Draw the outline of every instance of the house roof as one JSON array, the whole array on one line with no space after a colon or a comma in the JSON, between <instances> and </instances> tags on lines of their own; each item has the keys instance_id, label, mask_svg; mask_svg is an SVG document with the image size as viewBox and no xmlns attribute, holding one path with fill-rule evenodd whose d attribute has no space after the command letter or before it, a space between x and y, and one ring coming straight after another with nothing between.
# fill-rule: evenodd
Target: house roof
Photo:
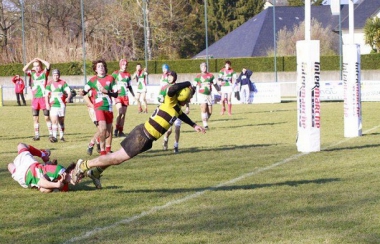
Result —
<instances>
[{"instance_id":1,"label":"house roof","mask_svg":"<svg viewBox=\"0 0 380 244\"><path fill-rule=\"evenodd\" d=\"M267 51L274 48L274 38L273 13L275 9L276 26L275 27L276 33L285 27L290 30L305 19L305 7L298 7L282 6L280 7L271 7L264 10L216 42L209 46L207 54L212 57L217 58L248 57L261 56L267 56ZM355 21L355 28L363 28L367 19L372 16L378 13L380 9L380 1L376 0L364 0L355 6L355 11L354 15ZM320 6L311 6L311 17L316 19L325 28L329 26L333 30L339 30L339 16L333 16L329 5L322 5ZM348 5L342 5L341 13L342 25L342 30L345 26L346 21L348 29ZM206 56L206 50L203 50L192 58L201 58Z\"/></svg>"},{"instance_id":2,"label":"house roof","mask_svg":"<svg viewBox=\"0 0 380 244\"><path fill-rule=\"evenodd\" d=\"M363 29L368 18L373 17L380 12L380 2L377 0L364 0L354 5L354 28L357 29ZM341 16L344 16L344 18L342 17L341 29L348 29L349 27L349 20L348 11L349 7L348 5L344 5ZM335 29L338 30L338 26L336 26Z\"/></svg>"}]
</instances>

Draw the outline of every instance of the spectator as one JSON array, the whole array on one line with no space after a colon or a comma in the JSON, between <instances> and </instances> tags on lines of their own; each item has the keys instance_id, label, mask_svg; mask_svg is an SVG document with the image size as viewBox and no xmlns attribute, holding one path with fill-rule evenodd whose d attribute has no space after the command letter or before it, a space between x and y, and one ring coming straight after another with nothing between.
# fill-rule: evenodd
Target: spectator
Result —
<instances>
[{"instance_id":1,"label":"spectator","mask_svg":"<svg viewBox=\"0 0 380 244\"><path fill-rule=\"evenodd\" d=\"M251 100L250 102L250 95L252 84L252 80L251 82L250 78L253 72L251 70L244 68L243 68L237 80L237 84L240 84L240 94L241 102L245 104L248 104L252 102Z\"/></svg>"},{"instance_id":2,"label":"spectator","mask_svg":"<svg viewBox=\"0 0 380 244\"><path fill-rule=\"evenodd\" d=\"M26 106L26 102L24 96L24 91L25 85L24 81L19 75L15 75L12 79L12 81L15 85L15 90L17 102L18 106L21 106L20 100L20 96L23 103L23 105Z\"/></svg>"}]
</instances>

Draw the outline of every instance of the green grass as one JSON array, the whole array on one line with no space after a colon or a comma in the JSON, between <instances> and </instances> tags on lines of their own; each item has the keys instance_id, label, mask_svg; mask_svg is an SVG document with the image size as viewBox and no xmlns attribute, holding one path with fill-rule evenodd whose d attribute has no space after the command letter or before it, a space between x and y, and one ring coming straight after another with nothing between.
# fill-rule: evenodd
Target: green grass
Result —
<instances>
[{"instance_id":1,"label":"green grass","mask_svg":"<svg viewBox=\"0 0 380 244\"><path fill-rule=\"evenodd\" d=\"M278 104L260 104L248 106L233 106L233 117L219 115L220 105L216 105L209 124L211 129L204 135L193 132L189 126L183 124L180 145L180 152L177 156L171 151L161 151L162 139L154 143L153 149L123 164L107 169L102 178L104 190L96 190L89 179L85 179L67 193L42 194L36 191L22 188L9 176L7 165L16 155L17 142L25 142L41 148L51 148L53 157L65 166L79 158L87 159L86 150L87 144L95 129L90 120L85 106L81 104L69 105L66 118L66 143L51 144L47 138L46 124L41 125L42 141L32 142L33 131L30 107L18 107L9 103L0 108L1 118L0 150L2 163L0 170L0 243L380 243L380 195L379 158L380 134L378 109L379 103L371 102L363 103L363 136L354 138L343 138L343 102L322 102L321 152L305 154L297 152L295 141L297 132L296 121L296 102ZM126 132L147 119L149 115L137 113L136 106L130 106L127 113ZM189 116L200 123L199 106L193 105ZM121 138L114 138L113 149L118 150ZM168 143L172 147L173 135ZM155 108L151 104L150 111Z\"/></svg>"}]
</instances>

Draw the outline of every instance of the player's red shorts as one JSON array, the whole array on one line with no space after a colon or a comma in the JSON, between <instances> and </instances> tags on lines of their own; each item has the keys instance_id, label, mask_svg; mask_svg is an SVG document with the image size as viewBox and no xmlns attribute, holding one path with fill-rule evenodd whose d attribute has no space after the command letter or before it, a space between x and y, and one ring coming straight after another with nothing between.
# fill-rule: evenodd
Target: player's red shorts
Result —
<instances>
[{"instance_id":1,"label":"player's red shorts","mask_svg":"<svg viewBox=\"0 0 380 244\"><path fill-rule=\"evenodd\" d=\"M128 106L129 104L129 97L127 96L123 96L121 97L117 97L115 100L115 104L120 103L124 106Z\"/></svg>"},{"instance_id":2,"label":"player's red shorts","mask_svg":"<svg viewBox=\"0 0 380 244\"><path fill-rule=\"evenodd\" d=\"M102 110L95 110L96 120L99 121L105 121L107 125L108 124L112 124L113 122L113 112Z\"/></svg>"},{"instance_id":3,"label":"player's red shorts","mask_svg":"<svg viewBox=\"0 0 380 244\"><path fill-rule=\"evenodd\" d=\"M32 109L37 110L45 110L46 108L46 104L44 96L43 98L33 98L32 101Z\"/></svg>"}]
</instances>

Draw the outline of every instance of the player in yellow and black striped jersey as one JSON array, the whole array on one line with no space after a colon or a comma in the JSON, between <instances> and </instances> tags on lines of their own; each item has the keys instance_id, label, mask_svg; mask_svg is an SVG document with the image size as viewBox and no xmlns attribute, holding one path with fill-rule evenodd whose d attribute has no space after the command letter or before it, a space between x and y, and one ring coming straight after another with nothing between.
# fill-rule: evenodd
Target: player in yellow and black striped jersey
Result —
<instances>
[{"instance_id":1,"label":"player in yellow and black striped jersey","mask_svg":"<svg viewBox=\"0 0 380 244\"><path fill-rule=\"evenodd\" d=\"M120 164L134 157L139 154L152 148L153 141L159 139L171 126L177 118L193 127L195 131L205 133L205 129L195 123L184 113L182 113L181 106L183 106L189 102L194 93L194 89L189 81L178 83L170 86L164 100L164 103L160 104L146 122L135 127L121 143L121 147L118 151L89 160L85 161L81 159L77 161L75 170L73 173L73 181L78 182L86 175L90 177L94 182L97 188L101 188L100 179L101 174L108 166Z\"/></svg>"}]
</instances>

